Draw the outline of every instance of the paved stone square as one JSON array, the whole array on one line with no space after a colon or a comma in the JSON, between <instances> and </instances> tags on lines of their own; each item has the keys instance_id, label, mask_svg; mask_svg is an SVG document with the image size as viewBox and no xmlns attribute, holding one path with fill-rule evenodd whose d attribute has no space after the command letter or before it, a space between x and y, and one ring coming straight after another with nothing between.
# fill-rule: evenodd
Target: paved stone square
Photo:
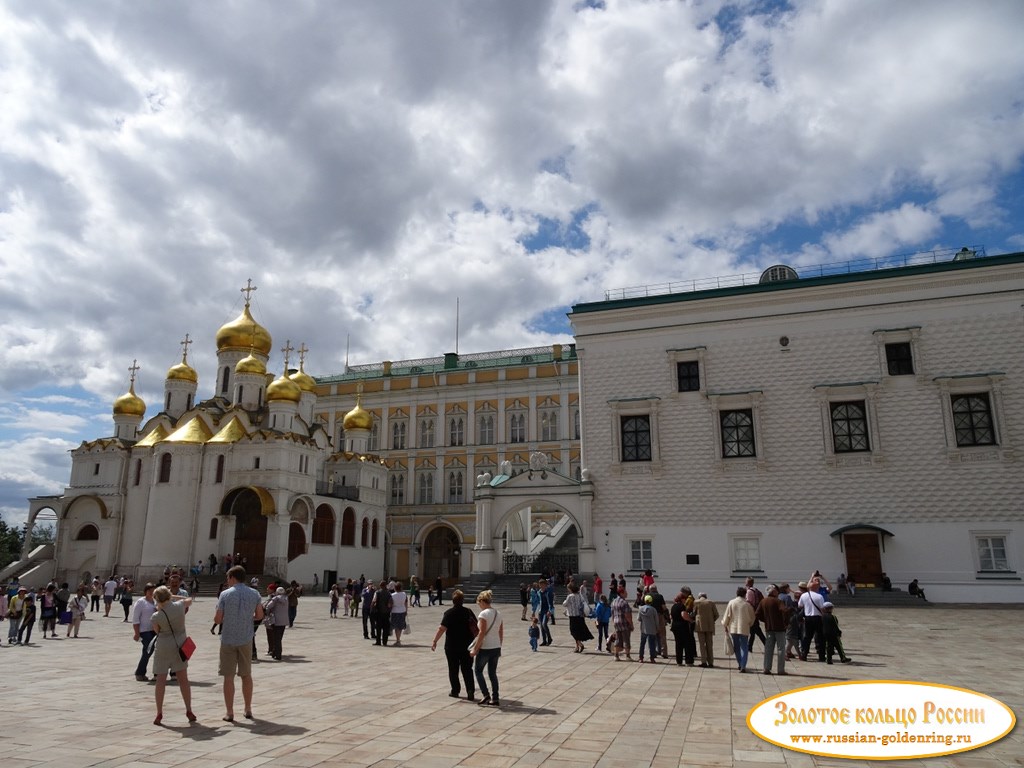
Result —
<instances>
[{"instance_id":1,"label":"paved stone square","mask_svg":"<svg viewBox=\"0 0 1024 768\"><path fill-rule=\"evenodd\" d=\"M311 766L413 766L417 768L530 766L622 768L684 766L864 766L879 762L820 758L775 747L750 733L744 720L751 706L784 690L831 681L881 679L927 681L969 688L998 698L1020 715L1024 710L1024 668L1018 647L1024 634L1024 610L940 605L930 609L846 608L839 615L852 665L791 662L789 677L737 674L717 637L720 668L710 669L619 662L589 646L584 654L573 654L566 621L554 626L555 645L531 653L519 606L498 606L506 621L505 643L499 668L502 708L497 710L450 698L443 652L430 653L430 643L443 609L435 606L411 609L412 634L398 647L378 648L362 638L360 619L331 619L325 596L303 598L295 628L285 632L283 662L263 661L267 642L260 636L261 661L255 668L254 722L224 723L220 679L216 673L218 640L209 634L215 602L210 596L197 600L188 616L189 632L199 646L189 670L198 725L188 725L177 688L168 686L163 727L154 726L153 685L134 681L133 671L140 651L116 604L110 619L94 613L82 625L80 638L43 639L37 625L31 647L4 646L0 653L0 685L6 705L2 768L83 768L87 766ZM1019 726L997 744L966 753L898 764L993 768L1024 765L1024 739ZM763 656L758 642L750 667L759 671ZM236 716L242 713L240 690L236 699Z\"/></svg>"}]
</instances>

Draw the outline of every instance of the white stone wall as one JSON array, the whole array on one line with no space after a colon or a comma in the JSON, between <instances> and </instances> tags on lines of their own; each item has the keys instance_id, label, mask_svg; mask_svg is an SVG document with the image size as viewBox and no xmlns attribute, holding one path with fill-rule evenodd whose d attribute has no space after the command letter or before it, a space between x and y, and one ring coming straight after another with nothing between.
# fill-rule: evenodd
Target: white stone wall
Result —
<instances>
[{"instance_id":1,"label":"white stone wall","mask_svg":"<svg viewBox=\"0 0 1024 768\"><path fill-rule=\"evenodd\" d=\"M703 298L573 315L581 361L584 462L595 480L594 525L599 542L597 561L601 574L629 567L629 538L653 538L655 567L667 578L721 586L712 597L727 598L732 571L730 533L751 532L761 534L762 560L767 579L801 580L817 567L833 577L847 568L830 530L866 521L893 531L881 563L897 585L916 577L962 599L1024 600L1020 582L979 582L972 531L1001 531L1009 538L1011 568L1024 573L1024 351L1024 267L986 268L981 264L968 275L922 274L918 277ZM996 372L1005 374L997 388L1000 447L957 450L947 442L939 377ZM878 382L868 402L875 412L871 454L845 454L830 462L821 386L857 382ZM719 428L712 394L760 391L760 429L757 459L720 459L714 435ZM645 398L654 403L660 462L619 462L615 400ZM889 377L884 369L876 331L917 327L915 376ZM670 350L702 347L704 393L678 393ZM684 566L686 553L701 554L701 566ZM838 390L843 396L860 391L854 387ZM618 408L640 407L635 399Z\"/></svg>"}]
</instances>

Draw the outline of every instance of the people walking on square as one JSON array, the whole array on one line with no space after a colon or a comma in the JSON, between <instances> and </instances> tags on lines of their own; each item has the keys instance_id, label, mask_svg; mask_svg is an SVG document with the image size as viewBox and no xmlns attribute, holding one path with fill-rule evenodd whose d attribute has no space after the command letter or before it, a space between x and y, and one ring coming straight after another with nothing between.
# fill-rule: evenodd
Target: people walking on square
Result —
<instances>
[{"instance_id":1,"label":"people walking on square","mask_svg":"<svg viewBox=\"0 0 1024 768\"><path fill-rule=\"evenodd\" d=\"M98 577L94 577L92 584L91 595L91 603L90 612L100 612L100 603L104 589L103 584Z\"/></svg>"},{"instance_id":2,"label":"people walking on square","mask_svg":"<svg viewBox=\"0 0 1024 768\"><path fill-rule=\"evenodd\" d=\"M670 628L674 638L676 661L677 665L693 666L695 662L696 648L694 633L695 617L693 611L694 603L690 589L684 585L675 597L670 612Z\"/></svg>"},{"instance_id":3,"label":"people walking on square","mask_svg":"<svg viewBox=\"0 0 1024 768\"><path fill-rule=\"evenodd\" d=\"M55 585L51 583L41 595L39 601L39 609L41 621L41 629L44 639L48 637L55 638L57 637L55 630L57 619L58 610Z\"/></svg>"},{"instance_id":4,"label":"people walking on square","mask_svg":"<svg viewBox=\"0 0 1024 768\"><path fill-rule=\"evenodd\" d=\"M551 601L551 592L548 591L548 583L543 579L539 582L540 600L539 615L542 639L541 646L547 646L551 645L553 641L549 626L553 621L553 607Z\"/></svg>"},{"instance_id":5,"label":"people walking on square","mask_svg":"<svg viewBox=\"0 0 1024 768\"><path fill-rule=\"evenodd\" d=\"M31 592L26 597L22 612L21 623L18 632L18 644L26 646L30 644L32 631L37 619L37 609L35 597Z\"/></svg>"},{"instance_id":6,"label":"people walking on square","mask_svg":"<svg viewBox=\"0 0 1024 768\"><path fill-rule=\"evenodd\" d=\"M297 615L297 607L299 599L303 593L303 588L297 581L292 580L286 592L288 608L288 627L292 628Z\"/></svg>"},{"instance_id":7,"label":"people walking on square","mask_svg":"<svg viewBox=\"0 0 1024 768\"><path fill-rule=\"evenodd\" d=\"M528 612L530 593L529 586L524 582L519 585L520 602L522 606L521 620L526 621L527 619L527 610Z\"/></svg>"},{"instance_id":8,"label":"people walking on square","mask_svg":"<svg viewBox=\"0 0 1024 768\"><path fill-rule=\"evenodd\" d=\"M609 626L611 615L611 608L606 594L594 592L598 595L598 600L594 608L594 617L596 626L598 630L598 650L606 649L606 642L610 641ZM607 649L610 653L610 648Z\"/></svg>"},{"instance_id":9,"label":"people walking on square","mask_svg":"<svg viewBox=\"0 0 1024 768\"><path fill-rule=\"evenodd\" d=\"M768 594L760 602L755 612L755 620L763 622L765 635L763 673L772 674L773 654L777 654L776 672L780 675L789 674L785 671L786 653L786 634L790 609L779 599L779 588L772 584L768 590Z\"/></svg>"},{"instance_id":10,"label":"people walking on square","mask_svg":"<svg viewBox=\"0 0 1024 768\"><path fill-rule=\"evenodd\" d=\"M706 593L700 592L694 604L693 612L695 617L694 627L700 651L700 667L714 668L714 635L717 630L717 625L719 614L716 604L709 600Z\"/></svg>"},{"instance_id":11,"label":"people walking on square","mask_svg":"<svg viewBox=\"0 0 1024 768\"><path fill-rule=\"evenodd\" d=\"M241 678L245 718L252 719L253 680L251 671L254 622L262 620L263 612L259 593L245 584L245 569L239 566L233 566L227 570L228 588L219 596L214 621L223 626L218 672L223 678L223 691L226 713L222 719L228 722L234 722L235 675Z\"/></svg>"},{"instance_id":12,"label":"people walking on square","mask_svg":"<svg viewBox=\"0 0 1024 768\"><path fill-rule=\"evenodd\" d=\"M191 691L187 673L188 661L182 659L178 650L188 637L185 625L185 612L191 601L191 597L178 602L172 601L172 593L168 587L161 586L152 591L156 604L156 610L152 616L151 625L156 637L153 658L155 685L156 716L154 720L154 725L160 725L163 718L163 705L168 673L174 673L186 711L186 717L189 722L194 722L198 719L191 709Z\"/></svg>"},{"instance_id":13,"label":"people walking on square","mask_svg":"<svg viewBox=\"0 0 1024 768\"><path fill-rule=\"evenodd\" d=\"M458 698L461 693L460 675L465 684L468 701L475 701L475 682L473 670L473 663L469 648L474 639L474 634L477 627L477 618L473 611L464 606L464 593L460 590L455 590L452 595L452 607L445 611L431 645L431 650L435 651L438 640L444 635L444 651L447 663L450 687L449 697Z\"/></svg>"},{"instance_id":14,"label":"people walking on square","mask_svg":"<svg viewBox=\"0 0 1024 768\"><path fill-rule=\"evenodd\" d=\"M283 587L277 587L271 597L263 606L264 616L270 656L274 659L280 661L283 656L283 637L289 620L290 608L288 601L287 590Z\"/></svg>"},{"instance_id":15,"label":"people walking on square","mask_svg":"<svg viewBox=\"0 0 1024 768\"><path fill-rule=\"evenodd\" d=\"M661 594L656 585L653 583L645 587L646 594L650 595L652 599L652 604L656 611L658 616L658 647L661 657L666 659L668 658L667 635L668 628L670 621L670 613L665 596Z\"/></svg>"},{"instance_id":16,"label":"people walking on square","mask_svg":"<svg viewBox=\"0 0 1024 768\"><path fill-rule=\"evenodd\" d=\"M155 637L152 627L152 617L156 610L154 596L155 584L147 583L144 587L144 593L136 602L133 608L132 617L133 639L141 644L141 653L135 672L136 681L144 682L148 681L147 669L152 651L152 642Z\"/></svg>"},{"instance_id":17,"label":"people walking on square","mask_svg":"<svg viewBox=\"0 0 1024 768\"><path fill-rule=\"evenodd\" d=\"M540 635L540 627L538 618L535 615L530 618L530 625L528 629L528 634L530 646L535 653L538 649Z\"/></svg>"},{"instance_id":18,"label":"people walking on square","mask_svg":"<svg viewBox=\"0 0 1024 768\"><path fill-rule=\"evenodd\" d=\"M115 598L115 594L119 587L117 579L112 575L103 585L104 617L109 617L111 608Z\"/></svg>"},{"instance_id":19,"label":"people walking on square","mask_svg":"<svg viewBox=\"0 0 1024 768\"><path fill-rule=\"evenodd\" d=\"M401 580L396 580L395 585L395 591L391 594L392 604L390 616L390 626L395 635L395 646L402 646L401 640L402 634L407 629L408 607L408 594L403 591Z\"/></svg>"},{"instance_id":20,"label":"people walking on square","mask_svg":"<svg viewBox=\"0 0 1024 768\"><path fill-rule=\"evenodd\" d=\"M477 596L477 604L481 610L478 616L478 631L469 655L475 658L475 674L477 685L482 694L481 705L499 707L500 701L497 668L503 642L503 621L499 612L492 607L492 590L484 590ZM483 674L486 668L487 680ZM487 684L489 680L490 690Z\"/></svg>"},{"instance_id":21,"label":"people walking on square","mask_svg":"<svg viewBox=\"0 0 1024 768\"><path fill-rule=\"evenodd\" d=\"M737 587L736 596L728 603L722 619L722 624L726 631L731 637L734 653L738 664L739 672L745 673L748 659L748 638L754 619L754 611L746 598L747 590L745 586Z\"/></svg>"},{"instance_id":22,"label":"people walking on square","mask_svg":"<svg viewBox=\"0 0 1024 768\"><path fill-rule=\"evenodd\" d=\"M631 652L631 635L633 628L632 608L625 598L625 588L620 588L620 592L616 597L611 607L612 616L611 620L615 635L614 653L616 661L621 660L620 656L624 652L627 660L632 661Z\"/></svg>"},{"instance_id":23,"label":"people walking on square","mask_svg":"<svg viewBox=\"0 0 1024 768\"><path fill-rule=\"evenodd\" d=\"M362 626L364 639L370 639L376 635L375 630L376 622L374 616L371 611L372 602L375 595L375 590L373 580L364 583L364 585L359 596L363 613L362 620Z\"/></svg>"},{"instance_id":24,"label":"people walking on square","mask_svg":"<svg viewBox=\"0 0 1024 768\"><path fill-rule=\"evenodd\" d=\"M833 664L833 655L839 655L841 663L848 663L852 660L845 653L841 639L842 633L838 621L834 614L834 605L827 601L823 607L822 628L825 644L827 664Z\"/></svg>"},{"instance_id":25,"label":"people walking on square","mask_svg":"<svg viewBox=\"0 0 1024 768\"><path fill-rule=\"evenodd\" d=\"M417 607L422 607L421 604L420 585L416 576L411 577L409 590L410 606Z\"/></svg>"},{"instance_id":26,"label":"people walking on square","mask_svg":"<svg viewBox=\"0 0 1024 768\"><path fill-rule=\"evenodd\" d=\"M27 587L18 585L15 595L9 598L7 609L7 615L9 623L8 634L8 644L13 644L17 639L28 593Z\"/></svg>"},{"instance_id":27,"label":"people walking on square","mask_svg":"<svg viewBox=\"0 0 1024 768\"><path fill-rule=\"evenodd\" d=\"M584 643L594 639L587 625L586 618L590 610L576 582L572 580L569 587L569 592L563 604L568 616L569 626L569 631L575 642L575 653L581 653L585 648Z\"/></svg>"},{"instance_id":28,"label":"people walking on square","mask_svg":"<svg viewBox=\"0 0 1024 768\"><path fill-rule=\"evenodd\" d=\"M640 648L638 658L639 664L644 662L645 647L649 648L649 663L656 663L656 659L659 654L658 631L659 619L658 612L653 605L653 597L649 594L644 596L643 601L638 611L638 621L641 633Z\"/></svg>"},{"instance_id":29,"label":"people walking on square","mask_svg":"<svg viewBox=\"0 0 1024 768\"><path fill-rule=\"evenodd\" d=\"M336 583L331 586L329 593L330 605L329 614L331 618L337 618L340 603L342 602L342 595L340 586ZM347 616L351 597L350 592L345 591L343 616Z\"/></svg>"},{"instance_id":30,"label":"people walking on square","mask_svg":"<svg viewBox=\"0 0 1024 768\"><path fill-rule=\"evenodd\" d=\"M391 631L390 616L393 603L391 594L383 580L372 597L371 609L375 619L374 634L374 646L387 646Z\"/></svg>"},{"instance_id":31,"label":"people walking on square","mask_svg":"<svg viewBox=\"0 0 1024 768\"><path fill-rule=\"evenodd\" d=\"M434 590L436 599L438 605L443 605L443 591L444 589L442 577L438 575L435 580L434 585Z\"/></svg>"},{"instance_id":32,"label":"people walking on square","mask_svg":"<svg viewBox=\"0 0 1024 768\"><path fill-rule=\"evenodd\" d=\"M747 590L746 595L746 599L754 611L756 618L756 612L759 605L764 596L762 592L756 587L753 577L746 577L745 584ZM763 645L765 642L765 635L760 625L760 622L755 618L754 622L751 627L750 635L748 639L748 652L752 652L754 644L755 637L760 639Z\"/></svg>"},{"instance_id":33,"label":"people walking on square","mask_svg":"<svg viewBox=\"0 0 1024 768\"><path fill-rule=\"evenodd\" d=\"M67 627L67 637L78 637L81 623L85 616L89 601L86 591L86 586L83 584L78 586L76 593L68 599L68 609L70 613L70 620Z\"/></svg>"},{"instance_id":34,"label":"people walking on square","mask_svg":"<svg viewBox=\"0 0 1024 768\"><path fill-rule=\"evenodd\" d=\"M127 580L121 589L119 600L123 610L124 616L123 622L126 623L130 621L130 612L134 602L134 585L131 580Z\"/></svg>"},{"instance_id":35,"label":"people walking on square","mask_svg":"<svg viewBox=\"0 0 1024 768\"><path fill-rule=\"evenodd\" d=\"M780 587L779 599L788 609L788 616L786 634L786 657L789 661L800 657L804 627L802 610L797 603L798 595L794 596L791 592L789 585L784 583Z\"/></svg>"},{"instance_id":36,"label":"people walking on square","mask_svg":"<svg viewBox=\"0 0 1024 768\"><path fill-rule=\"evenodd\" d=\"M803 591L798 601L798 608L803 614L804 629L800 655L801 661L806 661L813 640L819 661L825 661L825 649L822 628L822 621L825 600L818 591L819 584L815 578L810 582L800 582L800 587Z\"/></svg>"}]
</instances>

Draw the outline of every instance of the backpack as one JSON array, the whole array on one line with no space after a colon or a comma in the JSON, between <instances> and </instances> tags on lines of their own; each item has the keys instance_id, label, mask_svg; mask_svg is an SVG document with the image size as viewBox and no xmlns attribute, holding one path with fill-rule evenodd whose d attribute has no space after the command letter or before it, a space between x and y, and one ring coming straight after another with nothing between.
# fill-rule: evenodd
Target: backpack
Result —
<instances>
[{"instance_id":1,"label":"backpack","mask_svg":"<svg viewBox=\"0 0 1024 768\"><path fill-rule=\"evenodd\" d=\"M754 598L752 606L756 610L762 600L764 596L760 590L755 587L751 587L750 589L754 594Z\"/></svg>"}]
</instances>

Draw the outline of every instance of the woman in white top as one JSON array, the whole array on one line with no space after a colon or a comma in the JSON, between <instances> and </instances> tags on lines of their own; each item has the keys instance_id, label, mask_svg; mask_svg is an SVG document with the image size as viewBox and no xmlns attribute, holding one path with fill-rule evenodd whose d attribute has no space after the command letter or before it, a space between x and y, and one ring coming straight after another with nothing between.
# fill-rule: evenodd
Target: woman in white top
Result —
<instances>
[{"instance_id":1,"label":"woman in white top","mask_svg":"<svg viewBox=\"0 0 1024 768\"><path fill-rule=\"evenodd\" d=\"M401 581L396 581L395 586L395 592L391 595L392 599L391 620L391 627L395 634L395 646L401 646L401 639L402 633L407 627L407 619L408 595L402 589Z\"/></svg>"},{"instance_id":2,"label":"woman in white top","mask_svg":"<svg viewBox=\"0 0 1024 768\"><path fill-rule=\"evenodd\" d=\"M498 660L501 654L501 647L503 640L503 621L499 613L491 605L493 595L491 590L485 590L478 595L477 603L481 610L478 616L478 632L470 651L470 656L475 658L475 675L478 687L483 695L480 705L499 707L499 688L496 672ZM484 678L484 669L485 665L493 691L489 691Z\"/></svg>"}]
</instances>

